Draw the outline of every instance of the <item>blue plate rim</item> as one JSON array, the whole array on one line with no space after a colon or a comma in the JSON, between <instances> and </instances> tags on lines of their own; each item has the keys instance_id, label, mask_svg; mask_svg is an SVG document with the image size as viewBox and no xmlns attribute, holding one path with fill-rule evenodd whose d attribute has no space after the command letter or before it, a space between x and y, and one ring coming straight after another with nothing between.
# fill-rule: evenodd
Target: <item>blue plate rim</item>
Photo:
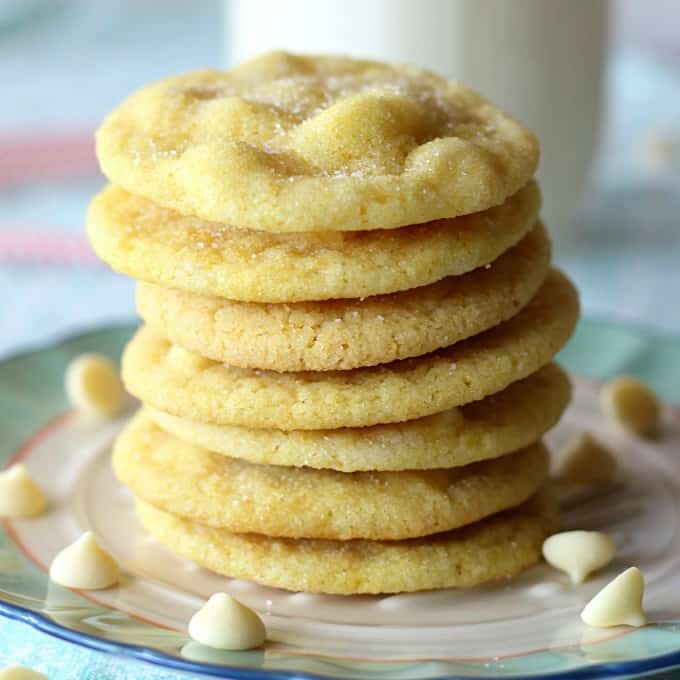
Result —
<instances>
[{"instance_id":1,"label":"blue plate rim","mask_svg":"<svg viewBox=\"0 0 680 680\"><path fill-rule=\"evenodd\" d=\"M38 612L0 600L0 615L26 624L39 631L61 640L103 653L131 658L156 666L234 680L345 680L339 676L295 671L260 670L190 661L176 657L142 646L110 641L66 628ZM580 668L541 674L515 674L507 676L510 680L539 680L543 678L555 680L611 678L658 671L668 671L680 665L680 649L672 652L648 658L619 662L603 662ZM499 676L485 675L446 675L428 678L430 680L498 680Z\"/></svg>"}]
</instances>

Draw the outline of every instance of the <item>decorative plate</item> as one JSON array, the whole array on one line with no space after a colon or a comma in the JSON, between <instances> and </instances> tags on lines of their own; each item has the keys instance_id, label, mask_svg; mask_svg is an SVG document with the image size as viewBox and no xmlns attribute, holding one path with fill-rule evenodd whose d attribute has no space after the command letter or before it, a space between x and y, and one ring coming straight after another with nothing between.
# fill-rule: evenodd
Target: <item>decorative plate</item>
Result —
<instances>
[{"instance_id":1,"label":"decorative plate","mask_svg":"<svg viewBox=\"0 0 680 680\"><path fill-rule=\"evenodd\" d=\"M0 612L71 643L138 659L163 667L239 679L370 678L533 677L623 677L680 665L680 410L664 408L664 431L657 441L632 440L599 416L596 382L576 378L574 403L548 442L554 445L585 428L606 442L616 453L622 468L622 481L605 493L572 499L564 508L565 527L607 530L620 548L615 563L580 587L544 565L512 581L468 591L446 591L378 597L332 597L282 591L217 576L167 552L144 533L135 520L131 497L114 479L108 462L111 442L126 419L102 424L68 410L62 391L63 371L70 357L84 351L100 351L117 358L132 327L119 327L92 332L0 363L2 453L0 467L22 460L50 496L50 512L36 519L5 521L0 532ZM680 343L604 324L584 322L562 359L574 373L604 376L624 372L640 374L670 399L680 400ZM219 652L190 641L185 632L189 616L215 590L227 590L260 612L271 636L264 649L247 652ZM93 593L70 591L49 582L45 571L55 553L87 528L93 529L123 565L125 578L119 588ZM580 622L579 613L586 601L620 570L633 563L642 569L647 583L645 605L652 623L644 628L591 629Z\"/></svg>"}]
</instances>

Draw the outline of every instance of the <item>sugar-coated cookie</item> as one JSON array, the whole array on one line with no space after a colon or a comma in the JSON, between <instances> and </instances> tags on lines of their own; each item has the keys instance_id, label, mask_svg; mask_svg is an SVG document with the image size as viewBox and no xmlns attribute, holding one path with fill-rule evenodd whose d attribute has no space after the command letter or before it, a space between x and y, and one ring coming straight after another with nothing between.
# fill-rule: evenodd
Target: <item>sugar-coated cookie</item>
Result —
<instances>
[{"instance_id":1,"label":"sugar-coated cookie","mask_svg":"<svg viewBox=\"0 0 680 680\"><path fill-rule=\"evenodd\" d=\"M462 276L450 277L418 289L360 300L342 300L285 304L240 303L214 297L208 297L143 283L137 288L137 305L140 315L151 328L174 343L202 356L239 367L286 371L313 371L342 370L374 365L425 354L480 333L515 315L535 294L547 276L550 264L550 242L542 225L538 225L529 235L491 264Z\"/></svg>"},{"instance_id":2,"label":"sugar-coated cookie","mask_svg":"<svg viewBox=\"0 0 680 680\"><path fill-rule=\"evenodd\" d=\"M110 186L93 199L89 209L87 222L89 238L97 254L114 269L138 279L172 288L234 300L272 303L365 297L423 286L449 276L459 275L490 263L529 232L536 221L540 205L540 196L536 183L532 181L503 204L480 213L392 230L279 234L247 230L185 216L128 193L118 187Z\"/></svg>"},{"instance_id":3,"label":"sugar-coated cookie","mask_svg":"<svg viewBox=\"0 0 680 680\"><path fill-rule=\"evenodd\" d=\"M347 595L406 592L451 587L469 587L514 576L540 560L542 543L558 526L557 504L542 491L538 496L519 507L465 527L433 536L403 541L378 541L356 540L343 542L312 539L277 539L255 534L238 534L202 525L172 515L139 501L137 507L138 516L142 524L155 538L175 552L207 568L226 576L251 580L270 586L296 591Z\"/></svg>"},{"instance_id":4,"label":"sugar-coated cookie","mask_svg":"<svg viewBox=\"0 0 680 680\"><path fill-rule=\"evenodd\" d=\"M553 269L534 299L512 319L482 334L431 354L375 367L341 371L285 373L234 368L199 356L172 344L146 327L140 330L125 350L122 363L123 378L129 392L158 409L192 420L212 423L287 430L357 427L414 419L474 401L504 389L511 383L526 377L548 363L570 337L578 316L578 299L575 289L565 276Z\"/></svg>"},{"instance_id":5,"label":"sugar-coated cookie","mask_svg":"<svg viewBox=\"0 0 680 680\"><path fill-rule=\"evenodd\" d=\"M452 469L346 473L329 470L258 465L216 454L186 443L162 430L142 410L119 437L114 448L113 465L118 479L131 489L134 495L159 508L194 521L238 533L257 533L273 536L297 538L399 540L450 530L522 503L535 493L547 478L548 456L544 447L538 444L498 458Z\"/></svg>"},{"instance_id":6,"label":"sugar-coated cookie","mask_svg":"<svg viewBox=\"0 0 680 680\"><path fill-rule=\"evenodd\" d=\"M301 466L350 472L358 471L450 468L496 457L524 447L536 441L557 422L571 398L571 387L567 375L555 364L550 364L526 378L513 383L500 392L484 399L416 420L361 428L344 428L332 430L300 430L286 431L211 424L188 420L164 412L147 405L146 411L160 427L189 443L228 456L266 465Z\"/></svg>"},{"instance_id":7,"label":"sugar-coated cookie","mask_svg":"<svg viewBox=\"0 0 680 680\"><path fill-rule=\"evenodd\" d=\"M301 56L277 52L262 55L228 72L200 71L166 79L135 92L105 119L97 134L97 153L102 170L112 181L127 190L182 213L237 226L274 232L343 231L392 228L475 212L501 203L527 183L538 165L538 141L527 129L466 87L415 68L330 56Z\"/></svg>"}]
</instances>

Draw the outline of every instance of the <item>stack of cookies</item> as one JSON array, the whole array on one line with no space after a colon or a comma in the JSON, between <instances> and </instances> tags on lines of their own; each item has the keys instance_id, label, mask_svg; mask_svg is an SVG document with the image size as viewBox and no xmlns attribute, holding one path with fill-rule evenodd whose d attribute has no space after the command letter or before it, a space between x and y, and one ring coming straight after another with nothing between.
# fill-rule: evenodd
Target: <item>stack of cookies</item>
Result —
<instances>
[{"instance_id":1,"label":"stack of cookies","mask_svg":"<svg viewBox=\"0 0 680 680\"><path fill-rule=\"evenodd\" d=\"M92 202L87 226L96 252L111 266L138 279L138 310L146 323L129 344L123 359L123 381L144 405L116 442L113 464L118 477L136 495L141 524L168 548L218 573L293 590L341 594L382 593L470 586L516 574L539 560L542 541L556 526L555 504L544 487L549 459L540 438L560 417L571 395L567 377L551 360L571 334L578 316L577 294L567 278L550 267L550 243L538 216L541 196L532 178L539 158L536 140L526 129L468 89L417 69L349 59L272 53L227 72L205 71L168 79L135 93L108 117L98 133L98 154L103 170L113 183Z\"/></svg>"}]
</instances>

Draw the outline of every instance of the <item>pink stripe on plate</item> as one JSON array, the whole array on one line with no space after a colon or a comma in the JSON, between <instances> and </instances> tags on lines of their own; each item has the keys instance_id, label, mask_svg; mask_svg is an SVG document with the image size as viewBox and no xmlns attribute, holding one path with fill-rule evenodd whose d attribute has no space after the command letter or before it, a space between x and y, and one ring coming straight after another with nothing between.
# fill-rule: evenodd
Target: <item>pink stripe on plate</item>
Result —
<instances>
[{"instance_id":1,"label":"pink stripe on plate","mask_svg":"<svg viewBox=\"0 0 680 680\"><path fill-rule=\"evenodd\" d=\"M0 231L0 262L35 264L39 263L63 265L84 264L92 265L100 263L85 238L77 235L21 231Z\"/></svg>"},{"instance_id":2,"label":"pink stripe on plate","mask_svg":"<svg viewBox=\"0 0 680 680\"><path fill-rule=\"evenodd\" d=\"M13 134L6 132L0 133L0 185L12 185L28 181L95 176L99 173L95 153L94 139L92 132L41 132L29 133L25 132Z\"/></svg>"}]
</instances>

